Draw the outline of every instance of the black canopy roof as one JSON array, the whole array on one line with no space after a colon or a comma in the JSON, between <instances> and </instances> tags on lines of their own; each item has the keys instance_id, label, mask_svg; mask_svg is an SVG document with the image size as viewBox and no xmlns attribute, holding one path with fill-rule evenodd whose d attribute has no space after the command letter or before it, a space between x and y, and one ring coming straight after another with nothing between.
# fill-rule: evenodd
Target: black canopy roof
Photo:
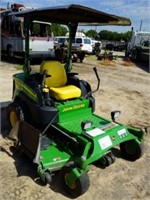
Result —
<instances>
[{"instance_id":1,"label":"black canopy roof","mask_svg":"<svg viewBox=\"0 0 150 200\"><path fill-rule=\"evenodd\" d=\"M61 6L49 7L30 10L20 11L22 12L11 13L11 14L22 17L30 17L31 19L45 21L56 22L64 24L72 23L70 24L90 25L123 25L121 26L131 25L131 23L130 19L110 14L103 12L87 7L81 5L77 5L71 4L73 5Z\"/></svg>"}]
</instances>

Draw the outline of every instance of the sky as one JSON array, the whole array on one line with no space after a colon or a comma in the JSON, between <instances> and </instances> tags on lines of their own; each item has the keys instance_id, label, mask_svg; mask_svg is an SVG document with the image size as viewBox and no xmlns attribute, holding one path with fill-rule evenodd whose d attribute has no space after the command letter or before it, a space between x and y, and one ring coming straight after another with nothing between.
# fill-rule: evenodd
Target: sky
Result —
<instances>
[{"instance_id":1,"label":"sky","mask_svg":"<svg viewBox=\"0 0 150 200\"><path fill-rule=\"evenodd\" d=\"M89 29L93 29L97 31L98 32L102 30L106 30L119 32L123 32L130 31L132 26L135 30L140 30L140 26L142 31L150 31L150 0L58 0L28 0L0 0L0 8L7 8L8 3L10 5L14 3L18 3L22 4L26 6L29 6L37 8L56 6L60 5L79 4L85 6L87 6L91 8L112 14L120 16L129 18L131 21L132 25L130 26L109 26L89 27L79 27L80 31L83 28L85 32L89 30Z\"/></svg>"}]
</instances>

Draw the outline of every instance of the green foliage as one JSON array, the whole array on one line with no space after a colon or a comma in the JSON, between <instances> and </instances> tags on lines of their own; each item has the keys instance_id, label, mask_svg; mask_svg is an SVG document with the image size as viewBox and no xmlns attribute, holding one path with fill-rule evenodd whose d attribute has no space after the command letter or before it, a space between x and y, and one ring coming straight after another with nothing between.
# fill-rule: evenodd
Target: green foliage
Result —
<instances>
[{"instance_id":1,"label":"green foliage","mask_svg":"<svg viewBox=\"0 0 150 200\"><path fill-rule=\"evenodd\" d=\"M55 37L56 36L65 36L68 31L68 30L65 26L59 25L61 24L52 23L52 31Z\"/></svg>"},{"instance_id":2,"label":"green foliage","mask_svg":"<svg viewBox=\"0 0 150 200\"><path fill-rule=\"evenodd\" d=\"M91 38L97 39L97 37L98 33L94 30L90 29L92 30L90 30L86 32L86 36L90 37Z\"/></svg>"},{"instance_id":3,"label":"green foliage","mask_svg":"<svg viewBox=\"0 0 150 200\"><path fill-rule=\"evenodd\" d=\"M128 42L131 37L131 31L130 31L123 33L114 32L106 30L103 30L98 33L96 30L91 29L86 32L83 30L79 30L77 31L85 33L85 35L91 38L93 38L97 40L105 40L114 41L118 41L125 40L123 41ZM52 31L55 37L56 36L65 36L68 31L67 27L63 26L62 25L53 23L52 26Z\"/></svg>"},{"instance_id":4,"label":"green foliage","mask_svg":"<svg viewBox=\"0 0 150 200\"><path fill-rule=\"evenodd\" d=\"M49 35L50 37L51 33L51 26L45 24L33 23L31 27L31 33L34 37L34 35L41 36L48 36Z\"/></svg>"},{"instance_id":5,"label":"green foliage","mask_svg":"<svg viewBox=\"0 0 150 200\"><path fill-rule=\"evenodd\" d=\"M85 58L88 60L94 61L98 59L97 58L95 55L89 55Z\"/></svg>"},{"instance_id":6,"label":"green foliage","mask_svg":"<svg viewBox=\"0 0 150 200\"><path fill-rule=\"evenodd\" d=\"M124 33L110 32L112 31L102 30L104 31L100 31L98 34L100 39L103 40L115 41L119 41L124 40L125 42L129 41L129 40L131 36L131 31L129 31Z\"/></svg>"},{"instance_id":7,"label":"green foliage","mask_svg":"<svg viewBox=\"0 0 150 200\"><path fill-rule=\"evenodd\" d=\"M85 29L78 29L77 32L81 32L85 34L86 34L84 30Z\"/></svg>"},{"instance_id":8,"label":"green foliage","mask_svg":"<svg viewBox=\"0 0 150 200\"><path fill-rule=\"evenodd\" d=\"M14 67L18 70L23 70L23 65L19 65L19 64Z\"/></svg>"}]
</instances>

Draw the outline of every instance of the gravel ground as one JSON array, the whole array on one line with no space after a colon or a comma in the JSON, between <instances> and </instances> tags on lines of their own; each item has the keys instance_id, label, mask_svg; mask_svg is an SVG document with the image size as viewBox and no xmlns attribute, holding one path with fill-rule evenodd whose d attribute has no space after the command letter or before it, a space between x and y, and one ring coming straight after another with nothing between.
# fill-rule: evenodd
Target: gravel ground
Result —
<instances>
[{"instance_id":1,"label":"gravel ground","mask_svg":"<svg viewBox=\"0 0 150 200\"><path fill-rule=\"evenodd\" d=\"M116 162L112 165L104 169L98 167L92 164L90 167L89 175L90 179L90 188L86 193L78 198L80 200L90 199L97 200L143 200L150 200L150 175L149 171L150 161L150 83L150 74L141 68L146 69L144 64L136 65L129 61L124 61L120 53L120 57L116 60L109 62L104 60L100 61L93 57L90 60L88 56L82 63L73 63L73 72L78 72L81 79L87 80L91 85L93 89L96 89L97 83L92 67L96 66L101 79L101 83L99 91L93 94L96 99L96 113L109 119L111 110L121 110L121 115L118 120L124 124L138 128L147 127L148 131L145 137L145 151L143 157L134 162L130 162L121 158L119 151L116 155ZM63 200L71 199L60 187L57 180L58 174L55 175L51 186L43 186L38 179L35 168L25 155L19 155L13 150L12 143L8 138L1 134L0 139L0 145L1 149L0 154L0 199L4 200L49 200L47 199L56 200L60 199ZM10 101L12 94L12 74L20 72L14 67L17 65L2 61L0 64L0 102Z\"/></svg>"}]
</instances>

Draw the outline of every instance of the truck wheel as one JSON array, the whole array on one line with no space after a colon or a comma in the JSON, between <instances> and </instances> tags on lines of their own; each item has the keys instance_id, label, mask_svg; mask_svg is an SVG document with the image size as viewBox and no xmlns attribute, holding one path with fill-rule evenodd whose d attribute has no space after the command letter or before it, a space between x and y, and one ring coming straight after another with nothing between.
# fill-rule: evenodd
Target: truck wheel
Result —
<instances>
[{"instance_id":1,"label":"truck wheel","mask_svg":"<svg viewBox=\"0 0 150 200\"><path fill-rule=\"evenodd\" d=\"M10 45L7 49L7 54L8 58L13 58L14 54L13 53L13 49Z\"/></svg>"},{"instance_id":2,"label":"truck wheel","mask_svg":"<svg viewBox=\"0 0 150 200\"><path fill-rule=\"evenodd\" d=\"M81 195L85 193L88 189L90 184L89 178L87 174L88 173L85 173L78 177L73 183L69 183L67 180L68 176L69 176L71 171L75 168L75 164L72 162L68 162L62 169L60 173L60 181L63 188L69 193L76 198Z\"/></svg>"},{"instance_id":3,"label":"truck wheel","mask_svg":"<svg viewBox=\"0 0 150 200\"><path fill-rule=\"evenodd\" d=\"M126 49L125 52L125 57L129 57L129 53Z\"/></svg>"},{"instance_id":4,"label":"truck wheel","mask_svg":"<svg viewBox=\"0 0 150 200\"><path fill-rule=\"evenodd\" d=\"M133 50L131 56L131 57L133 61L137 61L137 54L136 50Z\"/></svg>"},{"instance_id":5,"label":"truck wheel","mask_svg":"<svg viewBox=\"0 0 150 200\"><path fill-rule=\"evenodd\" d=\"M120 144L120 149L122 154L125 158L129 160L134 161L140 158L143 154L144 147L142 142L142 144L138 144L136 141L132 140L129 141L127 141Z\"/></svg>"},{"instance_id":6,"label":"truck wheel","mask_svg":"<svg viewBox=\"0 0 150 200\"><path fill-rule=\"evenodd\" d=\"M23 120L24 120L24 114L22 109L21 106L18 106L20 105L14 102L10 104L9 104L7 108L8 118L11 128L13 128L18 121Z\"/></svg>"},{"instance_id":7,"label":"truck wheel","mask_svg":"<svg viewBox=\"0 0 150 200\"><path fill-rule=\"evenodd\" d=\"M135 50L134 55L134 61L137 61L137 52Z\"/></svg>"},{"instance_id":8,"label":"truck wheel","mask_svg":"<svg viewBox=\"0 0 150 200\"><path fill-rule=\"evenodd\" d=\"M80 59L80 63L83 63L83 59Z\"/></svg>"}]
</instances>

